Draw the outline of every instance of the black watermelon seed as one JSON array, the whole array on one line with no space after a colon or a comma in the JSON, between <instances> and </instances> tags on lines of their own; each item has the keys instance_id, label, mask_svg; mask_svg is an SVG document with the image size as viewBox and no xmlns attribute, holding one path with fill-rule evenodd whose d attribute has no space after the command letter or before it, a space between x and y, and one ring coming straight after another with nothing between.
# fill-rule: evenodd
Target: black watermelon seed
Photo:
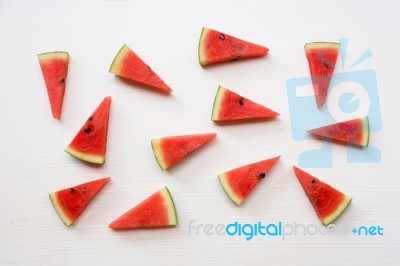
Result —
<instances>
[{"instance_id":1,"label":"black watermelon seed","mask_svg":"<svg viewBox=\"0 0 400 266\"><path fill-rule=\"evenodd\" d=\"M91 115L88 119L88 121L92 121L93 119L93 117Z\"/></svg>"},{"instance_id":2,"label":"black watermelon seed","mask_svg":"<svg viewBox=\"0 0 400 266\"><path fill-rule=\"evenodd\" d=\"M265 177L265 173L263 173L259 174L260 179L261 178L264 178Z\"/></svg>"},{"instance_id":3,"label":"black watermelon seed","mask_svg":"<svg viewBox=\"0 0 400 266\"><path fill-rule=\"evenodd\" d=\"M317 183L316 182L316 180L314 179L310 182L313 184Z\"/></svg>"},{"instance_id":4,"label":"black watermelon seed","mask_svg":"<svg viewBox=\"0 0 400 266\"><path fill-rule=\"evenodd\" d=\"M239 100L239 104L242 105L245 103L243 101L245 100L241 97Z\"/></svg>"},{"instance_id":5,"label":"black watermelon seed","mask_svg":"<svg viewBox=\"0 0 400 266\"><path fill-rule=\"evenodd\" d=\"M60 80L60 82L61 84L65 82L65 79L64 78Z\"/></svg>"},{"instance_id":6,"label":"black watermelon seed","mask_svg":"<svg viewBox=\"0 0 400 266\"><path fill-rule=\"evenodd\" d=\"M91 128L89 127L85 129L84 130L85 133L90 133L91 132Z\"/></svg>"},{"instance_id":7,"label":"black watermelon seed","mask_svg":"<svg viewBox=\"0 0 400 266\"><path fill-rule=\"evenodd\" d=\"M220 32L219 37L221 40L225 40L225 36L222 32L221 34Z\"/></svg>"},{"instance_id":8,"label":"black watermelon seed","mask_svg":"<svg viewBox=\"0 0 400 266\"><path fill-rule=\"evenodd\" d=\"M72 193L75 193L76 191L74 187L71 187L70 190Z\"/></svg>"}]
</instances>

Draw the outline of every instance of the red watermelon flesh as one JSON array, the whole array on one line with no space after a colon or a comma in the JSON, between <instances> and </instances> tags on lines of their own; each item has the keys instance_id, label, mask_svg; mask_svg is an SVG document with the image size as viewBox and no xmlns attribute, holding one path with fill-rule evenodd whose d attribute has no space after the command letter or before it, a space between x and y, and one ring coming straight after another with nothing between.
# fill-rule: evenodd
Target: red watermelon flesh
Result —
<instances>
[{"instance_id":1,"label":"red watermelon flesh","mask_svg":"<svg viewBox=\"0 0 400 266\"><path fill-rule=\"evenodd\" d=\"M234 169L219 175L218 177L221 184L223 188L226 193L235 204L240 205L250 194L280 158L280 156L250 164Z\"/></svg>"},{"instance_id":2,"label":"red watermelon flesh","mask_svg":"<svg viewBox=\"0 0 400 266\"><path fill-rule=\"evenodd\" d=\"M347 208L351 202L352 199L329 185L321 181L317 178L294 166L293 167L294 171L298 179L310 201L319 218L324 225L329 225L341 215Z\"/></svg>"},{"instance_id":3,"label":"red watermelon flesh","mask_svg":"<svg viewBox=\"0 0 400 266\"><path fill-rule=\"evenodd\" d=\"M178 222L174 203L170 193L167 187L165 187L149 197L133 208L111 223L109 227L113 229L120 229L143 228L164 227L175 226Z\"/></svg>"},{"instance_id":4,"label":"red watermelon flesh","mask_svg":"<svg viewBox=\"0 0 400 266\"><path fill-rule=\"evenodd\" d=\"M268 48L249 42L221 32L203 27L200 38L198 50L199 62L202 66L245 58L257 57L261 57L267 54L269 50Z\"/></svg>"},{"instance_id":5,"label":"red watermelon flesh","mask_svg":"<svg viewBox=\"0 0 400 266\"><path fill-rule=\"evenodd\" d=\"M114 59L108 71L118 76L138 82L168 93L172 92L172 90L143 60L133 51L132 51L125 43Z\"/></svg>"},{"instance_id":6,"label":"red watermelon flesh","mask_svg":"<svg viewBox=\"0 0 400 266\"><path fill-rule=\"evenodd\" d=\"M82 160L92 163L100 164L104 164L105 160L109 118L109 114L111 101L111 97L109 96L104 99L93 113L87 120L70 144L68 146L65 151L71 155Z\"/></svg>"},{"instance_id":7,"label":"red watermelon flesh","mask_svg":"<svg viewBox=\"0 0 400 266\"><path fill-rule=\"evenodd\" d=\"M206 134L200 134L177 136L173 136L161 138L156 138L151 141L153 151L156 159L161 169L165 170L175 164L182 159L191 153L211 140L218 134L214 133L208 133Z\"/></svg>"},{"instance_id":8,"label":"red watermelon flesh","mask_svg":"<svg viewBox=\"0 0 400 266\"><path fill-rule=\"evenodd\" d=\"M336 61L338 56L340 45L339 43L325 42L316 42L312 43L307 43L304 48L305 48L306 56L308 60L316 101L318 108L321 108L324 104L327 96L330 80L335 67Z\"/></svg>"},{"instance_id":9,"label":"red watermelon flesh","mask_svg":"<svg viewBox=\"0 0 400 266\"><path fill-rule=\"evenodd\" d=\"M312 134L337 141L366 147L367 145L368 147L370 131L369 125L369 121L368 117L363 117L365 118L361 118L345 121L307 131Z\"/></svg>"},{"instance_id":10,"label":"red watermelon flesh","mask_svg":"<svg viewBox=\"0 0 400 266\"><path fill-rule=\"evenodd\" d=\"M96 195L106 184L111 178L107 177L78 185L70 188L65 189L55 192L49 194L50 199L55 209L59 216L66 226L70 226L74 223Z\"/></svg>"},{"instance_id":11,"label":"red watermelon flesh","mask_svg":"<svg viewBox=\"0 0 400 266\"><path fill-rule=\"evenodd\" d=\"M42 72L47 90L48 96L50 102L52 114L55 119L59 120L61 116L64 95L65 93L66 79L68 70L69 58L69 54L66 52L57 51L53 52L38 54L39 61Z\"/></svg>"},{"instance_id":12,"label":"red watermelon flesh","mask_svg":"<svg viewBox=\"0 0 400 266\"><path fill-rule=\"evenodd\" d=\"M244 119L265 118L270 118L279 115L278 113L266 107L252 101L232 91L221 86L219 86L218 90L215 97L212 114L212 121L221 121L240 120Z\"/></svg>"}]
</instances>

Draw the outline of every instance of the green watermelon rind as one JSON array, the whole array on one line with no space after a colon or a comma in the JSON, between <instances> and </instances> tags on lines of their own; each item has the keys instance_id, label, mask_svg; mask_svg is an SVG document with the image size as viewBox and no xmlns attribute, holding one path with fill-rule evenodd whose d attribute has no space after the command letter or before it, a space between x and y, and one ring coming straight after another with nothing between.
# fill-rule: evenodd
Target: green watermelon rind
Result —
<instances>
[{"instance_id":1,"label":"green watermelon rind","mask_svg":"<svg viewBox=\"0 0 400 266\"><path fill-rule=\"evenodd\" d=\"M309 42L311 43L306 43L304 46L304 48L306 51L310 49L319 49L326 48L338 50L340 48L340 44L335 42Z\"/></svg>"},{"instance_id":2,"label":"green watermelon rind","mask_svg":"<svg viewBox=\"0 0 400 266\"><path fill-rule=\"evenodd\" d=\"M324 218L320 218L321 222L326 226L332 223L343 214L350 204L352 200L352 198L345 195L345 198L339 207L332 213L326 217Z\"/></svg>"},{"instance_id":3,"label":"green watermelon rind","mask_svg":"<svg viewBox=\"0 0 400 266\"><path fill-rule=\"evenodd\" d=\"M64 51L52 51L54 52L50 52L42 53L37 55L40 61L41 60L48 60L52 59L57 58L69 59L69 53Z\"/></svg>"},{"instance_id":4,"label":"green watermelon rind","mask_svg":"<svg viewBox=\"0 0 400 266\"><path fill-rule=\"evenodd\" d=\"M73 221L67 217L67 216L62 209L60 204L58 203L57 194L56 192L52 192L54 193L49 193L49 197L54 208L58 215L65 225L65 226L70 227L73 223Z\"/></svg>"},{"instance_id":5,"label":"green watermelon rind","mask_svg":"<svg viewBox=\"0 0 400 266\"><path fill-rule=\"evenodd\" d=\"M125 43L120 49L117 54L114 58L111 65L109 69L109 72L114 74L117 75L118 75L119 71L118 71L122 62L121 59L123 59L125 54L126 54L126 51L129 51L129 48Z\"/></svg>"},{"instance_id":6,"label":"green watermelon rind","mask_svg":"<svg viewBox=\"0 0 400 266\"><path fill-rule=\"evenodd\" d=\"M198 46L198 56L199 62L201 66L206 66L207 64L207 62L205 56L204 41L206 36L209 29L204 27L203 26L201 33Z\"/></svg>"},{"instance_id":7,"label":"green watermelon rind","mask_svg":"<svg viewBox=\"0 0 400 266\"><path fill-rule=\"evenodd\" d=\"M218 121L218 119L221 107L221 102L226 91L224 87L220 86L219 86L216 94L214 100L212 112L211 119L213 121Z\"/></svg>"},{"instance_id":8,"label":"green watermelon rind","mask_svg":"<svg viewBox=\"0 0 400 266\"><path fill-rule=\"evenodd\" d=\"M174 201L170 192L168 188L166 187L165 187L161 190L161 194L162 193L168 209L169 223L168 225L170 226L174 226L178 224L178 220L176 210Z\"/></svg>"},{"instance_id":9,"label":"green watermelon rind","mask_svg":"<svg viewBox=\"0 0 400 266\"><path fill-rule=\"evenodd\" d=\"M235 204L239 206L244 200L242 199L235 193L233 191L229 185L227 181L227 178L225 174L221 174L217 176L221 185L227 195Z\"/></svg>"},{"instance_id":10,"label":"green watermelon rind","mask_svg":"<svg viewBox=\"0 0 400 266\"><path fill-rule=\"evenodd\" d=\"M370 135L370 129L369 120L368 116L367 116L363 118L363 129L364 135L363 133L364 138L363 138L364 140L361 145L367 147L368 147L369 143Z\"/></svg>"},{"instance_id":11,"label":"green watermelon rind","mask_svg":"<svg viewBox=\"0 0 400 266\"><path fill-rule=\"evenodd\" d=\"M165 170L168 168L164 161L162 152L160 143L161 141L161 139L160 139L155 138L151 140L151 144L154 155L157 162L161 170Z\"/></svg>"},{"instance_id":12,"label":"green watermelon rind","mask_svg":"<svg viewBox=\"0 0 400 266\"><path fill-rule=\"evenodd\" d=\"M96 155L83 153L75 150L69 146L65 149L65 152L77 158L90 163L99 164L101 165L105 163L106 159L104 156L100 156Z\"/></svg>"}]
</instances>

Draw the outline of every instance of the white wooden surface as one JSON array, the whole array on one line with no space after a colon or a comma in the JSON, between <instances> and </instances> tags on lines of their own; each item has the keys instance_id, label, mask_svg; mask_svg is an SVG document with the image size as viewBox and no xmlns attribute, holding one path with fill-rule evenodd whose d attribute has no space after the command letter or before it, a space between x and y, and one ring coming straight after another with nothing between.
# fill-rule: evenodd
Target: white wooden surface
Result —
<instances>
[{"instance_id":1,"label":"white wooden surface","mask_svg":"<svg viewBox=\"0 0 400 266\"><path fill-rule=\"evenodd\" d=\"M70 1L63 3L52 1L17 1L0 0L0 110L1 122L0 265L168 265L208 264L253 265L399 265L399 178L398 147L399 55L398 51L400 25L398 1L230 1ZM189 235L188 223L194 219L195 223L274 222L318 224L318 220L292 172L291 168L304 144L293 140L290 131L290 119L285 84L287 79L308 75L303 48L305 42L321 40L335 41L340 38L349 38L349 61L354 60L368 47L375 55L363 64L365 68L373 68L377 71L383 126L383 131L371 133L371 143L382 151L382 161L378 164L348 164L345 160L345 147L335 147L333 168L309 170L353 197L353 204L337 223L353 226L381 225L384 229L384 236L376 237L334 236L293 236L288 238L258 237L246 242L243 237ZM267 58L240 62L204 69L197 63L197 44L202 25L213 28L268 46L271 51ZM107 228L109 222L164 185L169 187L175 200L180 224L176 229L115 232ZM112 96L107 162L103 167L91 167L67 155L63 150L101 99L108 95ZM278 121L224 126L214 125L209 119L214 95L219 83L279 111L281 115ZM126 84L108 73L110 63L123 42L132 47L176 91L170 97ZM242 207L235 207L223 192L215 175L228 169L276 155L282 155L281 161ZM112 180L72 228L65 228L50 204L48 192L104 176L111 176ZM202 132L218 132L217 140L167 172L161 172L150 149L150 138ZM36 54L53 50L69 51L71 58L61 122L52 119L47 97Z\"/></svg>"}]
</instances>

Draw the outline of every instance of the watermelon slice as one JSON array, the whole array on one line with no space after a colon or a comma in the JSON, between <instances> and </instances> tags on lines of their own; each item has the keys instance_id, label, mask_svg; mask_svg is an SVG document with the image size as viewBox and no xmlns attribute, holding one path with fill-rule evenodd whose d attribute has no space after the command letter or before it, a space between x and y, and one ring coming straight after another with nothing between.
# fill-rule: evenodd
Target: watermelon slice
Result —
<instances>
[{"instance_id":1,"label":"watermelon slice","mask_svg":"<svg viewBox=\"0 0 400 266\"><path fill-rule=\"evenodd\" d=\"M279 115L278 113L267 108L244 97L221 86L219 86L218 90L215 97L212 113L212 121L219 121L240 120L244 119L265 118L270 118Z\"/></svg>"},{"instance_id":2,"label":"watermelon slice","mask_svg":"<svg viewBox=\"0 0 400 266\"><path fill-rule=\"evenodd\" d=\"M69 59L69 55L67 52L58 51L54 52L51 52L39 54L38 55L40 65L43 75L51 107L52 114L55 119L59 120L61 116L63 101L65 90L66 79L68 70Z\"/></svg>"},{"instance_id":3,"label":"watermelon slice","mask_svg":"<svg viewBox=\"0 0 400 266\"><path fill-rule=\"evenodd\" d=\"M164 92L169 93L173 91L151 68L134 52L125 44L124 44L114 59L110 67L109 72L121 77L135 81L160 90Z\"/></svg>"},{"instance_id":4,"label":"watermelon slice","mask_svg":"<svg viewBox=\"0 0 400 266\"><path fill-rule=\"evenodd\" d=\"M111 101L111 97L109 96L104 99L93 113L87 120L75 137L65 150L69 154L84 161L97 164L104 164L105 160L109 117L109 113Z\"/></svg>"},{"instance_id":5,"label":"watermelon slice","mask_svg":"<svg viewBox=\"0 0 400 266\"><path fill-rule=\"evenodd\" d=\"M314 42L305 44L305 50L309 65L317 106L319 109L323 106L325 102L332 74L334 70L339 51L340 45L339 43L327 42Z\"/></svg>"},{"instance_id":6,"label":"watermelon slice","mask_svg":"<svg viewBox=\"0 0 400 266\"><path fill-rule=\"evenodd\" d=\"M369 121L368 117L363 117L365 118L360 118L329 125L311 130L307 131L314 135L344 143L354 144L354 145L367 147L369 143L370 128L369 127Z\"/></svg>"},{"instance_id":7,"label":"watermelon slice","mask_svg":"<svg viewBox=\"0 0 400 266\"><path fill-rule=\"evenodd\" d=\"M203 27L200 38L198 50L199 63L203 66L218 63L229 61L232 61L243 58L261 57L267 54L269 50L268 48L249 42L245 41L224 33L214 30Z\"/></svg>"},{"instance_id":8,"label":"watermelon slice","mask_svg":"<svg viewBox=\"0 0 400 266\"><path fill-rule=\"evenodd\" d=\"M55 192L49 194L50 199L57 213L66 226L70 226L74 223L96 195L106 184L111 178L107 177L78 185L70 188L65 189Z\"/></svg>"},{"instance_id":9,"label":"watermelon slice","mask_svg":"<svg viewBox=\"0 0 400 266\"><path fill-rule=\"evenodd\" d=\"M143 228L166 227L174 226L178 223L175 206L173 200L169 191L167 187L164 188L152 195L130 210L111 223L109 227L113 229L122 229Z\"/></svg>"},{"instance_id":10,"label":"watermelon slice","mask_svg":"<svg viewBox=\"0 0 400 266\"><path fill-rule=\"evenodd\" d=\"M240 205L250 194L259 183L266 175L279 159L281 157L279 156L273 158L250 164L234 169L219 175L218 177L221 184L224 190L229 197L235 204Z\"/></svg>"},{"instance_id":11,"label":"watermelon slice","mask_svg":"<svg viewBox=\"0 0 400 266\"><path fill-rule=\"evenodd\" d=\"M310 201L319 218L324 225L329 225L339 217L347 208L351 202L352 199L329 185L321 181L315 177L294 166L293 167L294 171L298 179Z\"/></svg>"},{"instance_id":12,"label":"watermelon slice","mask_svg":"<svg viewBox=\"0 0 400 266\"><path fill-rule=\"evenodd\" d=\"M154 154L157 161L161 169L165 170L175 164L182 159L200 147L214 138L218 134L214 133L208 133L206 134L199 134L178 136L174 136L159 138L152 139L151 143Z\"/></svg>"}]
</instances>

